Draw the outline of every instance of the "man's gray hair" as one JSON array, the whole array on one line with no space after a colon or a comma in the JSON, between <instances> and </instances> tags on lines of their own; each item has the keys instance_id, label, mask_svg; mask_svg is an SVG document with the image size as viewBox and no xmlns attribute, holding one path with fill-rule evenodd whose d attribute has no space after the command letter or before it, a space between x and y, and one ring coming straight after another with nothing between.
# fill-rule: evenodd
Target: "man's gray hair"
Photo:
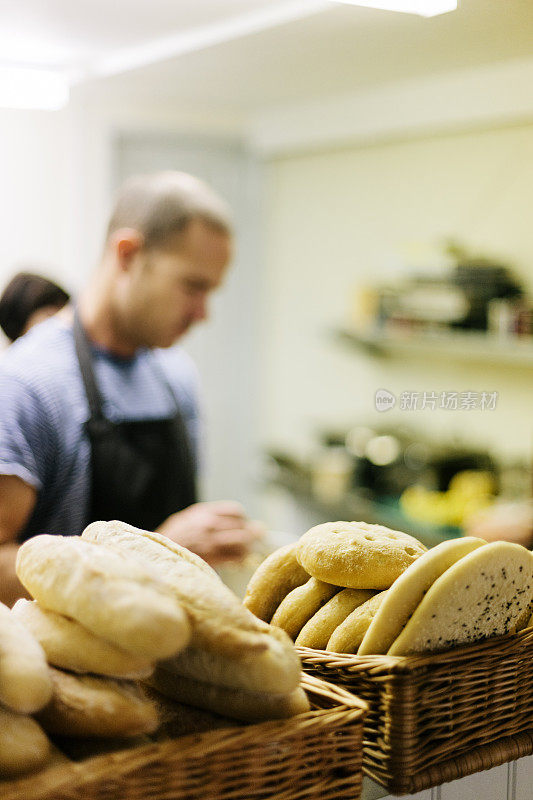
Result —
<instances>
[{"instance_id":1,"label":"man's gray hair","mask_svg":"<svg viewBox=\"0 0 533 800\"><path fill-rule=\"evenodd\" d=\"M198 219L219 231L231 235L232 231L231 215L227 205L206 183L191 175L181 172L170 171L147 175L138 175L127 180L118 193L107 230L106 242L113 233L121 228L133 228L143 235L145 248L164 247L173 236L185 230L190 222Z\"/></svg>"}]
</instances>

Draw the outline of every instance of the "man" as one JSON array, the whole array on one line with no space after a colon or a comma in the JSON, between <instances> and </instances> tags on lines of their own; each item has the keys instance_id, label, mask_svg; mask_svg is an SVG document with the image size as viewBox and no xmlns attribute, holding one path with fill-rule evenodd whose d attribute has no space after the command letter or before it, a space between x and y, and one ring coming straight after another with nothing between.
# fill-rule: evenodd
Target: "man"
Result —
<instances>
[{"instance_id":1,"label":"man","mask_svg":"<svg viewBox=\"0 0 533 800\"><path fill-rule=\"evenodd\" d=\"M18 544L37 533L79 534L91 520L113 518L158 531L201 555L211 564L242 557L260 532L258 525L247 520L238 502L195 503L195 448L197 436L196 380L193 365L182 351L160 351L173 345L192 325L206 319L208 298L223 283L231 256L232 238L228 212L223 202L202 182L184 173L163 173L130 180L120 193L109 223L102 260L74 309L67 307L20 339L4 355L0 364L0 600L10 603L23 592L14 571Z\"/></svg>"}]
</instances>

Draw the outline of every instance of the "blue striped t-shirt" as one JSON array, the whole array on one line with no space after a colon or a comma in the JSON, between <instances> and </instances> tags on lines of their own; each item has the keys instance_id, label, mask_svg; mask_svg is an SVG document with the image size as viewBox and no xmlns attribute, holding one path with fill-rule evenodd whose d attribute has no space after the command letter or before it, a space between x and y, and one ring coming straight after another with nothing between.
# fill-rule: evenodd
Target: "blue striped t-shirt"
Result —
<instances>
[{"instance_id":1,"label":"blue striped t-shirt","mask_svg":"<svg viewBox=\"0 0 533 800\"><path fill-rule=\"evenodd\" d=\"M90 445L83 427L90 414L75 350L72 327L61 319L54 317L33 328L0 356L0 474L15 475L37 489L37 503L26 528L20 535L20 541L40 533L63 534L79 534L86 525L90 492ZM167 350L140 350L131 358L120 358L94 346L93 361L96 378L103 401L103 411L106 417L117 422L170 417L175 413L175 404L153 360L157 359L179 404L196 458L198 445L198 412L197 373L192 361L180 347Z\"/></svg>"}]
</instances>

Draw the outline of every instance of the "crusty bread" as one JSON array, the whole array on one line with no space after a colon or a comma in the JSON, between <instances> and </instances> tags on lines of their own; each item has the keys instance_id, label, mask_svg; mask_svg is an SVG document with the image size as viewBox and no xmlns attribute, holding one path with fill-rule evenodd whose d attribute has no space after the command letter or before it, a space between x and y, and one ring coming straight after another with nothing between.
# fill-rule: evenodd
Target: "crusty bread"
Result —
<instances>
[{"instance_id":1,"label":"crusty bread","mask_svg":"<svg viewBox=\"0 0 533 800\"><path fill-rule=\"evenodd\" d=\"M329 651L343 653L356 653L371 622L375 614L386 596L387 592L385 591L375 595L354 610L335 630L329 640L326 649Z\"/></svg>"},{"instance_id":2,"label":"crusty bread","mask_svg":"<svg viewBox=\"0 0 533 800\"><path fill-rule=\"evenodd\" d=\"M151 659L169 657L186 645L190 637L190 627L186 614L174 595L153 569L126 554L101 547L77 537L41 535L28 540L19 548L16 568L19 579L41 607L72 617L93 633L132 653Z\"/></svg>"},{"instance_id":3,"label":"crusty bread","mask_svg":"<svg viewBox=\"0 0 533 800\"><path fill-rule=\"evenodd\" d=\"M290 717L310 710L309 702L303 689L298 688L287 694L259 692L255 692L218 686L177 675L158 665L153 676L148 680L148 684L163 694L177 701L208 710L224 716L244 721L255 722Z\"/></svg>"},{"instance_id":4,"label":"crusty bread","mask_svg":"<svg viewBox=\"0 0 533 800\"><path fill-rule=\"evenodd\" d=\"M302 628L296 639L295 645L319 649L325 649L330 638L335 630L354 610L372 597L375 593L369 590L343 589L336 594L318 610Z\"/></svg>"},{"instance_id":5,"label":"crusty bread","mask_svg":"<svg viewBox=\"0 0 533 800\"><path fill-rule=\"evenodd\" d=\"M108 550L117 550L158 568L158 573L186 610L191 624L191 646L250 665L250 651L255 651L257 658L263 653L266 660L270 660L268 653L274 650L280 658L279 645L280 642L286 659L294 664L294 651L289 638L276 636L274 645L272 641L272 630L269 625L254 616L210 568L206 570L199 566L164 536L139 530L123 523L112 522L92 523L83 533L82 539L105 545Z\"/></svg>"},{"instance_id":6,"label":"crusty bread","mask_svg":"<svg viewBox=\"0 0 533 800\"><path fill-rule=\"evenodd\" d=\"M310 529L299 541L296 553L298 561L309 574L322 581L344 587L351 588L380 590L389 588L396 578L417 558L427 549L420 542L407 534L380 526L359 522L340 521L318 525Z\"/></svg>"},{"instance_id":7,"label":"crusty bread","mask_svg":"<svg viewBox=\"0 0 533 800\"><path fill-rule=\"evenodd\" d=\"M291 591L282 602L272 617L271 624L284 630L294 641L303 627L314 615L333 595L339 591L339 587L328 584L311 577L305 584Z\"/></svg>"},{"instance_id":8,"label":"crusty bread","mask_svg":"<svg viewBox=\"0 0 533 800\"><path fill-rule=\"evenodd\" d=\"M50 754L50 743L45 733L36 721L30 717L14 713L0 707L0 778L12 777L38 769L46 763Z\"/></svg>"},{"instance_id":9,"label":"crusty bread","mask_svg":"<svg viewBox=\"0 0 533 800\"><path fill-rule=\"evenodd\" d=\"M43 649L32 634L4 604L0 603L0 702L15 711L24 714L33 713L46 704L50 698L52 691L52 686Z\"/></svg>"},{"instance_id":10,"label":"crusty bread","mask_svg":"<svg viewBox=\"0 0 533 800\"><path fill-rule=\"evenodd\" d=\"M190 646L170 659L162 662L162 666L169 668L177 674L197 680L237 689L241 688L250 691L285 693L293 691L299 684L301 673L301 662L294 648L287 648L287 637L284 631L273 627L268 640L268 648L258 653L254 650L243 650L239 660Z\"/></svg>"},{"instance_id":11,"label":"crusty bread","mask_svg":"<svg viewBox=\"0 0 533 800\"><path fill-rule=\"evenodd\" d=\"M399 656L443 649L515 631L518 621L533 599L533 554L520 545L501 541L482 546L462 558L446 570L432 585L397 638L388 650L389 655Z\"/></svg>"},{"instance_id":12,"label":"crusty bread","mask_svg":"<svg viewBox=\"0 0 533 800\"><path fill-rule=\"evenodd\" d=\"M154 731L158 724L158 718L156 704L148 699L142 690L136 683L88 675L75 675L50 667L54 690L52 698L45 708L38 713L37 718L44 728L50 733L69 736L106 737L131 737Z\"/></svg>"},{"instance_id":13,"label":"crusty bread","mask_svg":"<svg viewBox=\"0 0 533 800\"><path fill-rule=\"evenodd\" d=\"M148 539L164 548L215 580L220 581L218 573L199 556L165 536L158 533L137 528L125 522L117 520L110 521L96 521L87 526L82 533L82 538L95 542L106 544L111 542L110 533L116 545L119 533L126 534L122 542L129 542L130 549L135 550L134 543L140 540L130 540L129 534L135 534L145 540ZM165 567L169 562L169 557L157 549L138 548L142 555L152 563Z\"/></svg>"},{"instance_id":14,"label":"crusty bread","mask_svg":"<svg viewBox=\"0 0 533 800\"><path fill-rule=\"evenodd\" d=\"M257 569L249 581L243 601L244 605L259 618L266 622L270 622L275 611L283 599L294 589L308 581L310 576L297 561L295 553L298 543L294 542L278 549L267 557Z\"/></svg>"},{"instance_id":15,"label":"crusty bread","mask_svg":"<svg viewBox=\"0 0 533 800\"><path fill-rule=\"evenodd\" d=\"M442 542L418 558L398 577L389 590L373 619L358 650L358 655L377 654L386 654L433 583L451 566L467 554L486 544L484 540L471 537L466 537Z\"/></svg>"},{"instance_id":16,"label":"crusty bread","mask_svg":"<svg viewBox=\"0 0 533 800\"><path fill-rule=\"evenodd\" d=\"M127 679L138 679L147 677L153 672L154 664L150 660L117 647L94 634L76 621L53 611L40 608L37 602L19 599L13 607L12 612L31 632L40 643L50 664L77 673L94 673L111 677Z\"/></svg>"}]
</instances>

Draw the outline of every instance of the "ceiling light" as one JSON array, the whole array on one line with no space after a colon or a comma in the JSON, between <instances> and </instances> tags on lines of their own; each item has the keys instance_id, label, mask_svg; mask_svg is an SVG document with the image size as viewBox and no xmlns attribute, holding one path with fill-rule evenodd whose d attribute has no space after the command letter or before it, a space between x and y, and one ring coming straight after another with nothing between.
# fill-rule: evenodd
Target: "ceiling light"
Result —
<instances>
[{"instance_id":1,"label":"ceiling light","mask_svg":"<svg viewBox=\"0 0 533 800\"><path fill-rule=\"evenodd\" d=\"M63 107L68 103L69 95L69 89L66 77L57 71L22 67L10 67L0 66L0 108L43 110L57 110Z\"/></svg>"},{"instance_id":2,"label":"ceiling light","mask_svg":"<svg viewBox=\"0 0 533 800\"><path fill-rule=\"evenodd\" d=\"M431 17L452 11L457 9L457 0L332 0L335 2L340 2L365 7L415 14L426 17Z\"/></svg>"}]
</instances>

